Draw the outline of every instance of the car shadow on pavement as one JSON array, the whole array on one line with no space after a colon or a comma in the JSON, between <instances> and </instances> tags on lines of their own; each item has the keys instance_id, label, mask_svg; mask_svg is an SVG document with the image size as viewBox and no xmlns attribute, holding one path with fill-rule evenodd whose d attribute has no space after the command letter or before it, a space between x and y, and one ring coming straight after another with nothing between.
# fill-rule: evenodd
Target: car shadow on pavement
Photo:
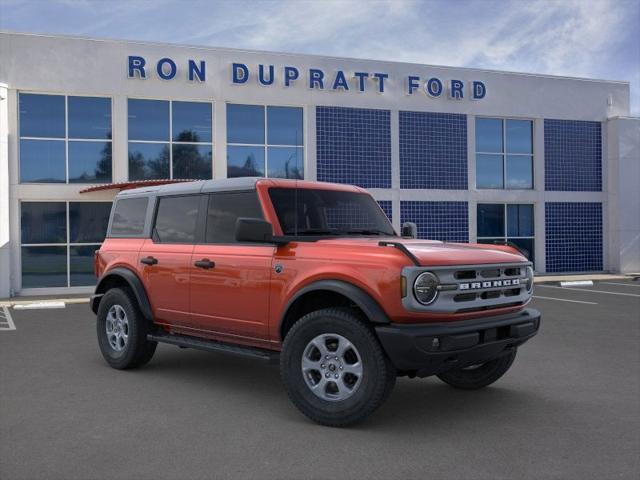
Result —
<instances>
[{"instance_id":1,"label":"car shadow on pavement","mask_svg":"<svg viewBox=\"0 0 640 480\"><path fill-rule=\"evenodd\" d=\"M425 428L435 432L439 428L449 428L454 423L481 421L485 423L494 419L496 425L506 418L512 418L517 425L517 418L528 417L528 421L539 414L538 407L543 404L548 410L550 401L554 402L554 411L559 415L569 407L557 399L553 400L530 387L522 389L522 384L512 385L507 376L494 385L478 391L466 391L454 389L433 377L422 379L399 378L394 391L385 404L362 424L352 428L359 430L383 430L387 432L402 432ZM277 365L249 359L221 354L175 349L164 346L158 350L154 359L143 369L146 376L161 376L163 382L188 388L189 385L201 387L210 385L211 395L223 394L254 399L258 391L260 395L260 403L280 421L313 424L301 415L289 401L282 385Z\"/></svg>"}]
</instances>

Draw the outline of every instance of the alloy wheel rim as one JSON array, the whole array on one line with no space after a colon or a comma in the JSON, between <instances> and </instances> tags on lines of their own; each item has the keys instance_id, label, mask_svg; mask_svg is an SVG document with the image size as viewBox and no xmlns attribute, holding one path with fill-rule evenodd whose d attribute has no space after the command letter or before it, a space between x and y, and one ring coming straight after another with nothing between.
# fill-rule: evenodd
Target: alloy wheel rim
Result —
<instances>
[{"instance_id":1,"label":"alloy wheel rim","mask_svg":"<svg viewBox=\"0 0 640 480\"><path fill-rule=\"evenodd\" d=\"M362 357L355 346L345 337L334 333L320 334L312 339L304 349L301 361L301 370L306 384L313 394L324 400L331 401L343 401L355 394L361 384L364 373Z\"/></svg>"},{"instance_id":2,"label":"alloy wheel rim","mask_svg":"<svg viewBox=\"0 0 640 480\"><path fill-rule=\"evenodd\" d=\"M119 352L125 349L128 342L129 328L128 319L125 311L123 307L118 304L114 305L108 310L105 324L105 328L109 344L113 350Z\"/></svg>"}]
</instances>

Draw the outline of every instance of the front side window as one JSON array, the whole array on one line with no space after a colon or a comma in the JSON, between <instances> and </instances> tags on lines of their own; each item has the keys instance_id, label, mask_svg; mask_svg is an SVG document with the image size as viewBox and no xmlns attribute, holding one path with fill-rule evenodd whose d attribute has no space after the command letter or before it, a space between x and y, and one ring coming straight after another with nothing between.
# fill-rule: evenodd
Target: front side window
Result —
<instances>
[{"instance_id":1,"label":"front side window","mask_svg":"<svg viewBox=\"0 0 640 480\"><path fill-rule=\"evenodd\" d=\"M486 118L477 117L476 122L476 184L478 189L533 189L533 122L529 120Z\"/></svg>"},{"instance_id":2,"label":"front side window","mask_svg":"<svg viewBox=\"0 0 640 480\"><path fill-rule=\"evenodd\" d=\"M297 107L227 104L227 174L228 178L252 176L302 179L304 174L303 108Z\"/></svg>"},{"instance_id":3,"label":"front side window","mask_svg":"<svg viewBox=\"0 0 640 480\"><path fill-rule=\"evenodd\" d=\"M366 194L326 190L302 189L272 188L269 193L284 235L395 235L393 229L386 216L372 197Z\"/></svg>"},{"instance_id":4,"label":"front side window","mask_svg":"<svg viewBox=\"0 0 640 480\"><path fill-rule=\"evenodd\" d=\"M263 218L263 214L255 191L249 192L235 192L211 194L209 197L205 239L206 243L230 244L236 242L235 236L236 224L237 219L241 217L248 218Z\"/></svg>"},{"instance_id":5,"label":"front side window","mask_svg":"<svg viewBox=\"0 0 640 480\"><path fill-rule=\"evenodd\" d=\"M96 281L93 269L94 252L98 249L106 234L111 206L111 202L21 202L21 244L22 288L85 286L95 285Z\"/></svg>"},{"instance_id":6,"label":"front side window","mask_svg":"<svg viewBox=\"0 0 640 480\"><path fill-rule=\"evenodd\" d=\"M209 179L213 178L212 104L204 102L188 102L136 99L128 99L128 146L129 180L169 179Z\"/></svg>"},{"instance_id":7,"label":"front side window","mask_svg":"<svg viewBox=\"0 0 640 480\"><path fill-rule=\"evenodd\" d=\"M19 93L20 157L20 183L109 183L112 179L111 99L102 97L88 97Z\"/></svg>"},{"instance_id":8,"label":"front side window","mask_svg":"<svg viewBox=\"0 0 640 480\"><path fill-rule=\"evenodd\" d=\"M492 244L497 243L512 242L527 253L530 260L534 261L534 220L533 205L529 204L477 204L477 233L478 243L485 243Z\"/></svg>"},{"instance_id":9,"label":"front side window","mask_svg":"<svg viewBox=\"0 0 640 480\"><path fill-rule=\"evenodd\" d=\"M160 243L185 243L189 244L195 242L196 226L200 197L199 195L168 197L160 198L157 211L155 224L152 235L154 240Z\"/></svg>"}]
</instances>

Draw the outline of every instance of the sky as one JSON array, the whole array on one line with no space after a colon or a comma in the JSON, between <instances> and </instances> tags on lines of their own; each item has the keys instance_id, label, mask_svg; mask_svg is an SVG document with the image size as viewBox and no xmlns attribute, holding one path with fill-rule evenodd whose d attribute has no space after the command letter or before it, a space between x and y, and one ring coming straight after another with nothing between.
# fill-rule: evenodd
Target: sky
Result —
<instances>
[{"instance_id":1,"label":"sky","mask_svg":"<svg viewBox=\"0 0 640 480\"><path fill-rule=\"evenodd\" d=\"M409 62L627 81L631 82L631 114L640 116L640 0L299 0L6 0L0 0L0 26L1 30L213 46Z\"/></svg>"}]
</instances>

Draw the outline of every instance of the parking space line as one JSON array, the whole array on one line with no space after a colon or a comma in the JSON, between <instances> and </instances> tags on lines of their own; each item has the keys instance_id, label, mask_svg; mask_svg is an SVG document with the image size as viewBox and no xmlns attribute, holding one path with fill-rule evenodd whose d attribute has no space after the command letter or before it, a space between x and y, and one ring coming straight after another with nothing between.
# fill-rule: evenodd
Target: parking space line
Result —
<instances>
[{"instance_id":1,"label":"parking space line","mask_svg":"<svg viewBox=\"0 0 640 480\"><path fill-rule=\"evenodd\" d=\"M634 294L618 292L612 292L580 288L573 288L556 286L546 285L542 285L538 284L540 285L536 285L536 288L542 287L547 288L552 288L564 290L568 290L585 292L589 292L605 294L609 294L623 296L640 297L640 294Z\"/></svg>"},{"instance_id":2,"label":"parking space line","mask_svg":"<svg viewBox=\"0 0 640 480\"><path fill-rule=\"evenodd\" d=\"M595 302L582 301L566 299L551 297L540 296L534 295L533 298L549 300L553 300L569 302L574 303L586 304L597 305L597 303Z\"/></svg>"},{"instance_id":3,"label":"parking space line","mask_svg":"<svg viewBox=\"0 0 640 480\"><path fill-rule=\"evenodd\" d=\"M15 323L14 323L8 308L5 306L0 307L0 331L9 331L16 330Z\"/></svg>"},{"instance_id":4,"label":"parking space line","mask_svg":"<svg viewBox=\"0 0 640 480\"><path fill-rule=\"evenodd\" d=\"M626 286L631 287L640 288L640 284L636 285L637 284L624 283L606 282L599 282L598 284L617 285L622 286Z\"/></svg>"}]
</instances>

